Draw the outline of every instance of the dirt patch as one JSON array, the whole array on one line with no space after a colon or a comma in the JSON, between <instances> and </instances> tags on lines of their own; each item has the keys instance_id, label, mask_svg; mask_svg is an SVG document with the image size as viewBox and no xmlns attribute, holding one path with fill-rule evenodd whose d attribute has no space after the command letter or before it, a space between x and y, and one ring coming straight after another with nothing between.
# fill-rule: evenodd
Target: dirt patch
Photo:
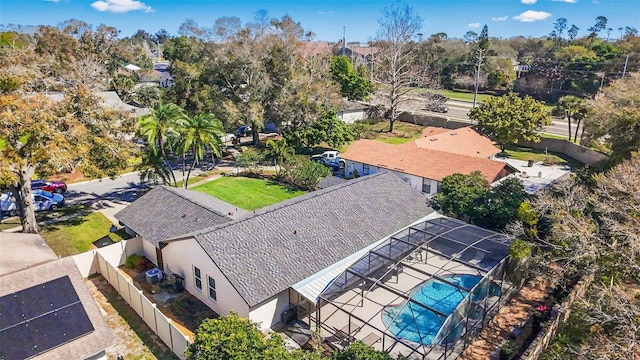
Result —
<instances>
[{"instance_id":1,"label":"dirt patch","mask_svg":"<svg viewBox=\"0 0 640 360\"><path fill-rule=\"evenodd\" d=\"M146 324L107 281L100 275L95 275L86 280L87 287L98 304L108 325L116 339L114 344L106 349L107 359L114 360L121 354L126 360L179 359Z\"/></svg>"},{"instance_id":2,"label":"dirt patch","mask_svg":"<svg viewBox=\"0 0 640 360\"><path fill-rule=\"evenodd\" d=\"M534 279L521 289L496 315L488 325L474 340L458 359L465 360L485 360L491 358L490 353L496 349L502 342L505 338L504 335L510 333L511 329L518 324L525 323L531 315L531 311L547 297L551 291L551 287L548 282L541 279Z\"/></svg>"},{"instance_id":3,"label":"dirt patch","mask_svg":"<svg viewBox=\"0 0 640 360\"><path fill-rule=\"evenodd\" d=\"M171 319L173 324L180 329L183 334L189 337L191 341L194 341L194 333L203 320L210 318L217 318L219 315L212 310L198 299L186 291L176 291L173 285L166 279L158 284L152 285L146 282L145 272L155 266L150 262L148 262L151 266L143 270L130 269L124 266L118 269L134 283L137 288L142 290L144 296L152 302L157 304L158 309L167 317Z\"/></svg>"}]
</instances>

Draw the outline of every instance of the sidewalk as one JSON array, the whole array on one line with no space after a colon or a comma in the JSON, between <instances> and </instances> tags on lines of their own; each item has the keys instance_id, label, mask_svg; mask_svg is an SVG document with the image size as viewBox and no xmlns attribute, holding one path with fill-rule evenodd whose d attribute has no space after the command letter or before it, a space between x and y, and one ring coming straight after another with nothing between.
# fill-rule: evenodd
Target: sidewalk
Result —
<instances>
[{"instance_id":1,"label":"sidewalk","mask_svg":"<svg viewBox=\"0 0 640 360\"><path fill-rule=\"evenodd\" d=\"M119 222L114 215L129 204L117 203L105 200L102 200L95 203L93 207L96 211L101 213L111 221L114 225L119 226ZM85 210L72 214L60 217L55 219L51 219L44 221L38 223L39 226L44 226L52 224L69 220L77 217L87 215L93 211ZM22 231L22 226L17 226L9 229L2 230L2 232L8 232L13 233Z\"/></svg>"}]
</instances>

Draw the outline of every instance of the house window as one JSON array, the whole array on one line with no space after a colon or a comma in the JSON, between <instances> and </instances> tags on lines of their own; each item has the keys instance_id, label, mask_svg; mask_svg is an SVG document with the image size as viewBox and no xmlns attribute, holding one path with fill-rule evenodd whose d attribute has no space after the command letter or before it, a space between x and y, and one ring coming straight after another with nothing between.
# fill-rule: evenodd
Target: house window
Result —
<instances>
[{"instance_id":1,"label":"house window","mask_svg":"<svg viewBox=\"0 0 640 360\"><path fill-rule=\"evenodd\" d=\"M431 180L429 179L424 179L423 177L422 192L425 193L430 194L431 192Z\"/></svg>"},{"instance_id":2,"label":"house window","mask_svg":"<svg viewBox=\"0 0 640 360\"><path fill-rule=\"evenodd\" d=\"M363 175L367 175L370 174L370 166L367 164L363 164Z\"/></svg>"},{"instance_id":3,"label":"house window","mask_svg":"<svg viewBox=\"0 0 640 360\"><path fill-rule=\"evenodd\" d=\"M441 192L442 182L437 182L437 192L439 193Z\"/></svg>"},{"instance_id":4,"label":"house window","mask_svg":"<svg viewBox=\"0 0 640 360\"><path fill-rule=\"evenodd\" d=\"M208 277L208 278L209 298L214 301L217 301L216 288L215 279Z\"/></svg>"},{"instance_id":5,"label":"house window","mask_svg":"<svg viewBox=\"0 0 640 360\"><path fill-rule=\"evenodd\" d=\"M201 272L199 268L194 266L194 273L195 287L200 291L202 291L202 283Z\"/></svg>"}]
</instances>

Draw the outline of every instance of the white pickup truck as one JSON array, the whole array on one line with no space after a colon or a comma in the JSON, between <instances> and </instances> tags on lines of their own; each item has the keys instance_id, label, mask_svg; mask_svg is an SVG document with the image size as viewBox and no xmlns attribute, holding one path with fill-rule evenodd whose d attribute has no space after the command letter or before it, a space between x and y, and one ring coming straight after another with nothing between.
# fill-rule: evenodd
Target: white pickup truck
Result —
<instances>
[{"instance_id":1,"label":"white pickup truck","mask_svg":"<svg viewBox=\"0 0 640 360\"><path fill-rule=\"evenodd\" d=\"M344 169L345 161L339 157L339 151L325 151L325 152L311 156L311 160L320 162L324 165L334 167L338 166Z\"/></svg>"}]
</instances>

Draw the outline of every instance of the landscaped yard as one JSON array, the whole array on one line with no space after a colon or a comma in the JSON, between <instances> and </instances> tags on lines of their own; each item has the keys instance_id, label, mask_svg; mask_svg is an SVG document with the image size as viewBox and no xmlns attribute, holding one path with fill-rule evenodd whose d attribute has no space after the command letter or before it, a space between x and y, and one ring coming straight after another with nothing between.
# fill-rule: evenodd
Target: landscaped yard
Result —
<instances>
[{"instance_id":1,"label":"landscaped yard","mask_svg":"<svg viewBox=\"0 0 640 360\"><path fill-rule=\"evenodd\" d=\"M394 122L394 133L388 133L389 125L389 120L382 120L374 122L370 120L371 121L359 123L364 126L364 130L361 135L364 139L374 139L374 140L392 144L402 144L419 138L424 127L419 125L398 121Z\"/></svg>"},{"instance_id":2,"label":"landscaped yard","mask_svg":"<svg viewBox=\"0 0 640 360\"><path fill-rule=\"evenodd\" d=\"M254 210L304 194L306 192L299 190L294 190L269 180L240 177L223 177L190 189L208 194L245 210Z\"/></svg>"},{"instance_id":3,"label":"landscaped yard","mask_svg":"<svg viewBox=\"0 0 640 360\"><path fill-rule=\"evenodd\" d=\"M474 96L473 92L458 92L450 90L436 90L435 93L445 96L453 100L470 101L472 102ZM478 94L476 98L476 102L482 102L494 96L485 94Z\"/></svg>"},{"instance_id":4,"label":"landscaped yard","mask_svg":"<svg viewBox=\"0 0 640 360\"><path fill-rule=\"evenodd\" d=\"M531 160L535 162L545 162L545 158L548 163L563 165L569 165L573 168L581 167L583 165L567 156L549 152L547 156L543 150L540 150L512 145L507 145L505 151L509 158L526 161Z\"/></svg>"},{"instance_id":5,"label":"landscaped yard","mask_svg":"<svg viewBox=\"0 0 640 360\"><path fill-rule=\"evenodd\" d=\"M80 253L87 251L91 248L93 242L106 235L109 235L112 241L117 242L127 237L123 230L113 233L109 232L112 222L99 212L92 212L83 214L65 221L42 226L40 234L56 254L63 257Z\"/></svg>"}]
</instances>

